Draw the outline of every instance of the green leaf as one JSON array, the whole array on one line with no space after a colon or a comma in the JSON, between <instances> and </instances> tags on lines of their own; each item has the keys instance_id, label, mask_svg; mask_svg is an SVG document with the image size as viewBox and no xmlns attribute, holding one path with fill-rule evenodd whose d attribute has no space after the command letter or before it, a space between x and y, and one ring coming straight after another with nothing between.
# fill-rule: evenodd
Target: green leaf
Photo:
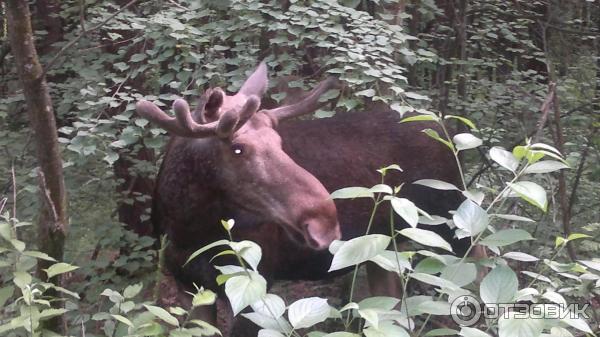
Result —
<instances>
[{"instance_id":1,"label":"green leaf","mask_svg":"<svg viewBox=\"0 0 600 337\"><path fill-rule=\"evenodd\" d=\"M418 100L425 100L429 101L432 100L428 97L424 95L419 94L412 92L405 92L404 95L408 98Z\"/></svg>"},{"instance_id":2,"label":"green leaf","mask_svg":"<svg viewBox=\"0 0 600 337\"><path fill-rule=\"evenodd\" d=\"M413 228L417 226L419 220L418 209L414 203L407 199L395 197L391 197L390 202L392 207L395 212L399 215Z\"/></svg>"},{"instance_id":3,"label":"green leaf","mask_svg":"<svg viewBox=\"0 0 600 337\"><path fill-rule=\"evenodd\" d=\"M111 314L112 317L121 322L129 326L130 327L134 327L134 324L127 318L121 315L115 314Z\"/></svg>"},{"instance_id":4,"label":"green leaf","mask_svg":"<svg viewBox=\"0 0 600 337\"><path fill-rule=\"evenodd\" d=\"M518 280L516 275L512 269L507 266L501 265L497 265L482 281L480 287L480 296L484 303L488 304L503 303L512 303L518 289Z\"/></svg>"},{"instance_id":5,"label":"green leaf","mask_svg":"<svg viewBox=\"0 0 600 337\"><path fill-rule=\"evenodd\" d=\"M253 270L257 270L260 261L262 257L262 251L259 245L251 241L246 240L239 242L230 242L229 246L235 251L248 263Z\"/></svg>"},{"instance_id":6,"label":"green leaf","mask_svg":"<svg viewBox=\"0 0 600 337\"><path fill-rule=\"evenodd\" d=\"M574 234L570 234L567 239L569 241L571 241L579 239L592 238L592 236L586 234L576 233L572 233Z\"/></svg>"},{"instance_id":7,"label":"green leaf","mask_svg":"<svg viewBox=\"0 0 600 337\"><path fill-rule=\"evenodd\" d=\"M427 115L418 115L416 116L412 116L404 118L399 122L402 123L413 122L424 121L439 121L439 119L437 116Z\"/></svg>"},{"instance_id":8,"label":"green leaf","mask_svg":"<svg viewBox=\"0 0 600 337\"><path fill-rule=\"evenodd\" d=\"M392 103L390 106L391 109L399 113L401 118L402 117L406 114L406 113L414 110L414 108L410 106L402 105L399 103Z\"/></svg>"},{"instance_id":9,"label":"green leaf","mask_svg":"<svg viewBox=\"0 0 600 337\"><path fill-rule=\"evenodd\" d=\"M59 263L54 264L47 269L43 269L47 274L49 279L57 275L69 272L78 269L79 267L68 264L63 262L59 262Z\"/></svg>"},{"instance_id":10,"label":"green leaf","mask_svg":"<svg viewBox=\"0 0 600 337\"><path fill-rule=\"evenodd\" d=\"M546 191L542 187L535 183L527 181L520 181L515 183L507 183L511 190L513 191L523 199L533 205L539 208L543 211L546 212L548 204L546 195Z\"/></svg>"},{"instance_id":11,"label":"green leaf","mask_svg":"<svg viewBox=\"0 0 600 337\"><path fill-rule=\"evenodd\" d=\"M565 300L563 296L553 291L547 291L541 296L544 298L554 303L567 307L567 301Z\"/></svg>"},{"instance_id":12,"label":"green leaf","mask_svg":"<svg viewBox=\"0 0 600 337\"><path fill-rule=\"evenodd\" d=\"M384 175L388 172L386 171L395 170L402 172L403 171L401 167L400 166L396 164L392 164L385 167L381 168L377 170L378 172Z\"/></svg>"},{"instance_id":13,"label":"green leaf","mask_svg":"<svg viewBox=\"0 0 600 337\"><path fill-rule=\"evenodd\" d=\"M457 285L450 281L436 276L422 273L410 273L410 277L422 282L425 283L442 288L445 288L451 290L456 290L460 288Z\"/></svg>"},{"instance_id":14,"label":"green leaf","mask_svg":"<svg viewBox=\"0 0 600 337\"><path fill-rule=\"evenodd\" d=\"M487 246L492 246L499 247L509 245L520 241L529 240L535 240L527 231L520 229L504 229L490 235L482 239L479 244Z\"/></svg>"},{"instance_id":15,"label":"green leaf","mask_svg":"<svg viewBox=\"0 0 600 337\"><path fill-rule=\"evenodd\" d=\"M555 337L574 337L574 335L570 333L567 329L560 327L552 327L550 330L550 336Z\"/></svg>"},{"instance_id":16,"label":"green leaf","mask_svg":"<svg viewBox=\"0 0 600 337\"><path fill-rule=\"evenodd\" d=\"M385 322L381 322L378 327L370 326L363 330L365 337L411 337L402 327L392 324L394 323L387 321Z\"/></svg>"},{"instance_id":17,"label":"green leaf","mask_svg":"<svg viewBox=\"0 0 600 337\"><path fill-rule=\"evenodd\" d=\"M452 248L449 243L445 241L442 237L434 232L417 228L407 228L401 230L397 232L410 239L423 245L445 249L446 250L452 252Z\"/></svg>"},{"instance_id":18,"label":"green leaf","mask_svg":"<svg viewBox=\"0 0 600 337\"><path fill-rule=\"evenodd\" d=\"M48 261L55 262L56 260L52 257L45 253L37 251L25 251L21 254L32 257L37 258Z\"/></svg>"},{"instance_id":19,"label":"green leaf","mask_svg":"<svg viewBox=\"0 0 600 337\"><path fill-rule=\"evenodd\" d=\"M218 335L222 336L222 333L215 327L209 323L201 320L195 319L189 321L190 323L195 325L199 327L204 330L204 331L203 335L207 335L210 336L219 334Z\"/></svg>"},{"instance_id":20,"label":"green leaf","mask_svg":"<svg viewBox=\"0 0 600 337\"><path fill-rule=\"evenodd\" d=\"M584 332L588 334L593 335L593 334L592 330L588 324L583 318L577 317L571 317L572 314L568 314L563 318L559 320L564 323L565 323L570 326ZM558 312L561 310L557 310L554 312Z\"/></svg>"},{"instance_id":21,"label":"green leaf","mask_svg":"<svg viewBox=\"0 0 600 337\"><path fill-rule=\"evenodd\" d=\"M1 237L6 240L9 241L12 239L12 230L10 224L7 222L0 222L0 237Z\"/></svg>"},{"instance_id":22,"label":"green leaf","mask_svg":"<svg viewBox=\"0 0 600 337\"><path fill-rule=\"evenodd\" d=\"M414 269L415 272L430 274L436 274L441 272L446 265L440 260L433 257L426 257L418 262Z\"/></svg>"},{"instance_id":23,"label":"green leaf","mask_svg":"<svg viewBox=\"0 0 600 337\"><path fill-rule=\"evenodd\" d=\"M484 201L485 195L482 191L475 189L471 189L469 190L461 191L462 195L479 205Z\"/></svg>"},{"instance_id":24,"label":"green leaf","mask_svg":"<svg viewBox=\"0 0 600 337\"><path fill-rule=\"evenodd\" d=\"M404 269L412 269L411 264L406 254L401 252L399 253L390 250L386 250L374 257L368 260L376 264L380 267L386 270L398 273L402 273ZM400 266L400 270L398 269L398 265Z\"/></svg>"},{"instance_id":25,"label":"green leaf","mask_svg":"<svg viewBox=\"0 0 600 337\"><path fill-rule=\"evenodd\" d=\"M527 271L522 271L520 272L536 280L538 280L552 284L553 284L552 280L549 278L543 275L538 274L533 272Z\"/></svg>"},{"instance_id":26,"label":"green leaf","mask_svg":"<svg viewBox=\"0 0 600 337\"><path fill-rule=\"evenodd\" d=\"M470 149L478 147L483 144L482 140L469 133L462 133L458 134L453 137L453 141L456 146L456 148L458 151Z\"/></svg>"},{"instance_id":27,"label":"green leaf","mask_svg":"<svg viewBox=\"0 0 600 337\"><path fill-rule=\"evenodd\" d=\"M390 310L394 309L398 304L400 300L396 298L387 296L376 296L374 297L369 297L363 300L358 303L358 308L365 309L371 309Z\"/></svg>"},{"instance_id":28,"label":"green leaf","mask_svg":"<svg viewBox=\"0 0 600 337\"><path fill-rule=\"evenodd\" d=\"M375 185L369 189L371 192L376 193L393 194L393 190L390 186L383 184L378 184L376 185Z\"/></svg>"},{"instance_id":29,"label":"green leaf","mask_svg":"<svg viewBox=\"0 0 600 337\"><path fill-rule=\"evenodd\" d=\"M22 241L15 239L8 240L11 244L17 251L22 252L25 250L26 246L26 244Z\"/></svg>"},{"instance_id":30,"label":"green leaf","mask_svg":"<svg viewBox=\"0 0 600 337\"><path fill-rule=\"evenodd\" d=\"M459 190L455 185L440 180L432 179L423 179L415 181L414 180L413 184L421 185L435 189L442 190Z\"/></svg>"},{"instance_id":31,"label":"green leaf","mask_svg":"<svg viewBox=\"0 0 600 337\"><path fill-rule=\"evenodd\" d=\"M447 146L449 148L454 151L454 145L450 142L447 140L442 138L438 133L438 132L432 129L425 129L421 131L431 138L435 139L435 140L440 142Z\"/></svg>"},{"instance_id":32,"label":"green leaf","mask_svg":"<svg viewBox=\"0 0 600 337\"><path fill-rule=\"evenodd\" d=\"M499 337L539 337L544 327L544 320L542 319L514 317L516 313L507 313L508 317L506 319L504 314L498 321L498 327Z\"/></svg>"},{"instance_id":33,"label":"green leaf","mask_svg":"<svg viewBox=\"0 0 600 337\"><path fill-rule=\"evenodd\" d=\"M38 318L41 320L49 319L50 318L60 316L64 314L69 311L68 309L60 308L48 308L50 309L45 309L40 312Z\"/></svg>"},{"instance_id":34,"label":"green leaf","mask_svg":"<svg viewBox=\"0 0 600 337\"><path fill-rule=\"evenodd\" d=\"M225 292L231 304L234 316L249 305L254 303L266 295L266 280L259 274L253 271L249 271L249 275L245 274L245 273L241 275L232 277L225 282Z\"/></svg>"},{"instance_id":35,"label":"green leaf","mask_svg":"<svg viewBox=\"0 0 600 337\"><path fill-rule=\"evenodd\" d=\"M124 71L128 69L129 69L129 67L126 63L122 62L118 62L118 63L113 64L113 68L114 67L120 71Z\"/></svg>"},{"instance_id":36,"label":"green leaf","mask_svg":"<svg viewBox=\"0 0 600 337\"><path fill-rule=\"evenodd\" d=\"M422 313L425 313L433 315L450 315L451 311L450 303L443 301L438 301L428 300L418 304L416 310Z\"/></svg>"},{"instance_id":37,"label":"green leaf","mask_svg":"<svg viewBox=\"0 0 600 337\"><path fill-rule=\"evenodd\" d=\"M139 62L147 58L145 54L137 53L135 54L133 54L130 59L131 62Z\"/></svg>"},{"instance_id":38,"label":"green leaf","mask_svg":"<svg viewBox=\"0 0 600 337\"><path fill-rule=\"evenodd\" d=\"M310 327L327 319L330 313L330 307L326 299L315 297L301 299L291 304L288 310L288 318L294 329L305 328Z\"/></svg>"},{"instance_id":39,"label":"green leaf","mask_svg":"<svg viewBox=\"0 0 600 337\"><path fill-rule=\"evenodd\" d=\"M151 313L158 318L171 325L179 327L179 322L176 317L175 317L168 312L164 309L156 306L148 305L144 304L144 307Z\"/></svg>"},{"instance_id":40,"label":"green leaf","mask_svg":"<svg viewBox=\"0 0 600 337\"><path fill-rule=\"evenodd\" d=\"M577 260L581 263L588 267L597 271L600 271L600 261L588 260Z\"/></svg>"},{"instance_id":41,"label":"green leaf","mask_svg":"<svg viewBox=\"0 0 600 337\"><path fill-rule=\"evenodd\" d=\"M514 173L519 165L519 160L511 153L500 147L492 147L489 152L490 158L501 166L509 170Z\"/></svg>"},{"instance_id":42,"label":"green leaf","mask_svg":"<svg viewBox=\"0 0 600 337\"><path fill-rule=\"evenodd\" d=\"M214 242L203 247L197 250L193 253L189 257L184 264L184 266L190 262L190 261L196 257L212 248L224 245L227 245L231 242L228 240L219 240L215 242Z\"/></svg>"},{"instance_id":43,"label":"green leaf","mask_svg":"<svg viewBox=\"0 0 600 337\"><path fill-rule=\"evenodd\" d=\"M529 151L529 150L527 147L519 145L520 146L515 146L512 151L513 156L519 160L520 160L526 156Z\"/></svg>"},{"instance_id":44,"label":"green leaf","mask_svg":"<svg viewBox=\"0 0 600 337\"><path fill-rule=\"evenodd\" d=\"M169 312L174 315L181 316L187 313L186 310L178 306L174 307L169 307Z\"/></svg>"},{"instance_id":45,"label":"green leaf","mask_svg":"<svg viewBox=\"0 0 600 337\"><path fill-rule=\"evenodd\" d=\"M13 296L15 287L11 285L8 285L0 289L0 308L4 308L6 302Z\"/></svg>"},{"instance_id":46,"label":"green leaf","mask_svg":"<svg viewBox=\"0 0 600 337\"><path fill-rule=\"evenodd\" d=\"M525 253L519 252L508 252L501 256L502 257L519 261L528 262L532 262L540 260L536 257Z\"/></svg>"},{"instance_id":47,"label":"green leaf","mask_svg":"<svg viewBox=\"0 0 600 337\"><path fill-rule=\"evenodd\" d=\"M475 236L487 229L489 222L489 217L486 211L477 204L469 199L468 200L463 201L453 216L453 220L456 227L466 232L471 236Z\"/></svg>"},{"instance_id":48,"label":"green leaf","mask_svg":"<svg viewBox=\"0 0 600 337\"><path fill-rule=\"evenodd\" d=\"M367 89L355 93L356 96L359 96L372 97L376 95L376 91L373 89Z\"/></svg>"},{"instance_id":49,"label":"green leaf","mask_svg":"<svg viewBox=\"0 0 600 337\"><path fill-rule=\"evenodd\" d=\"M513 221L533 222L535 222L535 221L529 218L521 216L510 214L491 214L492 216L497 217L508 220Z\"/></svg>"},{"instance_id":50,"label":"green leaf","mask_svg":"<svg viewBox=\"0 0 600 337\"><path fill-rule=\"evenodd\" d=\"M463 263L457 263L446 266L442 271L440 277L450 281L460 287L463 287L471 283L476 280L477 276L477 269L474 263L467 263L461 262Z\"/></svg>"},{"instance_id":51,"label":"green leaf","mask_svg":"<svg viewBox=\"0 0 600 337\"><path fill-rule=\"evenodd\" d=\"M478 329L467 327L461 327L461 331L459 333L460 336L467 337L492 337L488 334Z\"/></svg>"},{"instance_id":52,"label":"green leaf","mask_svg":"<svg viewBox=\"0 0 600 337\"><path fill-rule=\"evenodd\" d=\"M221 223L223 227L226 231L231 231L235 224L235 220L234 219L230 219L226 221L225 220L221 220Z\"/></svg>"},{"instance_id":53,"label":"green leaf","mask_svg":"<svg viewBox=\"0 0 600 337\"><path fill-rule=\"evenodd\" d=\"M456 119L462 122L466 125L471 129L477 129L474 123L470 120L466 118L461 116L450 115L446 115L445 114L444 119Z\"/></svg>"},{"instance_id":54,"label":"green leaf","mask_svg":"<svg viewBox=\"0 0 600 337\"><path fill-rule=\"evenodd\" d=\"M337 331L339 332L328 333L330 334L324 334L321 336L319 337L360 337L362 336L355 333L346 332L342 331ZM316 337L311 335L310 336L310 332L307 337Z\"/></svg>"},{"instance_id":55,"label":"green leaf","mask_svg":"<svg viewBox=\"0 0 600 337\"><path fill-rule=\"evenodd\" d=\"M262 329L258 331L258 333L257 337L286 337L280 332L275 330L269 329Z\"/></svg>"},{"instance_id":56,"label":"green leaf","mask_svg":"<svg viewBox=\"0 0 600 337\"><path fill-rule=\"evenodd\" d=\"M289 324L286 319L282 317L275 319L270 315L264 315L260 313L256 312L249 313L240 315L251 321L255 324L264 329L269 329L283 332L287 335L291 330L292 332L292 328Z\"/></svg>"},{"instance_id":57,"label":"green leaf","mask_svg":"<svg viewBox=\"0 0 600 337\"><path fill-rule=\"evenodd\" d=\"M340 90L336 89L331 89L319 97L318 101L321 102L326 102L331 99L338 97L340 93Z\"/></svg>"},{"instance_id":58,"label":"green leaf","mask_svg":"<svg viewBox=\"0 0 600 337\"><path fill-rule=\"evenodd\" d=\"M377 311L373 309L358 309L357 312L361 318L365 319L366 322L370 325L377 329L379 324L379 316Z\"/></svg>"},{"instance_id":59,"label":"green leaf","mask_svg":"<svg viewBox=\"0 0 600 337\"><path fill-rule=\"evenodd\" d=\"M286 307L285 303L282 298L277 295L273 294L266 294L265 296L251 305L254 311L264 315L271 316L277 318L281 317L284 314Z\"/></svg>"},{"instance_id":60,"label":"green leaf","mask_svg":"<svg viewBox=\"0 0 600 337\"><path fill-rule=\"evenodd\" d=\"M100 294L108 297L110 301L116 304L120 303L124 301L124 297L118 292L107 288Z\"/></svg>"},{"instance_id":61,"label":"green leaf","mask_svg":"<svg viewBox=\"0 0 600 337\"><path fill-rule=\"evenodd\" d=\"M139 283L135 284L127 286L123 292L123 297L129 299L135 297L136 295L140 293L140 292L143 288L143 283Z\"/></svg>"},{"instance_id":62,"label":"green leaf","mask_svg":"<svg viewBox=\"0 0 600 337\"><path fill-rule=\"evenodd\" d=\"M392 238L389 236L378 234L371 234L369 235L361 236L342 243L336 251L332 252L334 255L329 271L338 270L350 266L362 263L367 261L381 253L387 248Z\"/></svg>"},{"instance_id":63,"label":"green leaf","mask_svg":"<svg viewBox=\"0 0 600 337\"><path fill-rule=\"evenodd\" d=\"M195 307L214 304L216 300L216 295L213 291L209 290L202 289L193 295L192 302L192 306Z\"/></svg>"},{"instance_id":64,"label":"green leaf","mask_svg":"<svg viewBox=\"0 0 600 337\"><path fill-rule=\"evenodd\" d=\"M549 151L559 156L561 156L561 153L555 148L549 145L542 143L537 143L530 145L531 150L532 149L540 149L544 150Z\"/></svg>"},{"instance_id":65,"label":"green leaf","mask_svg":"<svg viewBox=\"0 0 600 337\"><path fill-rule=\"evenodd\" d=\"M344 199L365 198L363 197L373 198L374 196L373 192L369 188L361 187L348 187L344 188L334 191L331 195L331 199Z\"/></svg>"},{"instance_id":66,"label":"green leaf","mask_svg":"<svg viewBox=\"0 0 600 337\"><path fill-rule=\"evenodd\" d=\"M431 330L424 334L425 337L429 337L448 336L456 335L460 332L458 331L453 329L445 328L437 328L439 329L435 329Z\"/></svg>"},{"instance_id":67,"label":"green leaf","mask_svg":"<svg viewBox=\"0 0 600 337\"><path fill-rule=\"evenodd\" d=\"M561 246L562 245L566 244L567 240L565 238L558 236L557 236L555 240L555 248L557 248Z\"/></svg>"},{"instance_id":68,"label":"green leaf","mask_svg":"<svg viewBox=\"0 0 600 337\"><path fill-rule=\"evenodd\" d=\"M554 172L563 169L569 169L569 166L559 161L549 160L544 160L546 161L541 161L534 163L526 168L524 171L525 174L537 174Z\"/></svg>"}]
</instances>

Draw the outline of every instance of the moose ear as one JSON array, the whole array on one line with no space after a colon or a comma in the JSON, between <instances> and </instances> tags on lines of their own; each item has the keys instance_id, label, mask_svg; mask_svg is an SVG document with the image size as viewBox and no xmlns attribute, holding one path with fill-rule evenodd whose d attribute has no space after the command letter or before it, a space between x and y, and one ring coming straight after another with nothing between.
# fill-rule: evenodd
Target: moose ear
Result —
<instances>
[{"instance_id":1,"label":"moose ear","mask_svg":"<svg viewBox=\"0 0 600 337\"><path fill-rule=\"evenodd\" d=\"M238 93L243 95L248 96L254 95L260 98L263 96L266 91L268 84L268 80L267 67L265 61L262 61L254 72L248 78L242 86Z\"/></svg>"}]
</instances>

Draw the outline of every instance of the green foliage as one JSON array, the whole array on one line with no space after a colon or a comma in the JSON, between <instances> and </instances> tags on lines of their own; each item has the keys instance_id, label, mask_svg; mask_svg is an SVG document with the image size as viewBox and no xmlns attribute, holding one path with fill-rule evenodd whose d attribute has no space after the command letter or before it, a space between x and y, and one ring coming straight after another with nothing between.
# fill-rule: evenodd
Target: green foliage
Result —
<instances>
[{"instance_id":1,"label":"green foliage","mask_svg":"<svg viewBox=\"0 0 600 337\"><path fill-rule=\"evenodd\" d=\"M43 329L42 321L62 316L75 323L68 333L77 332L84 334L93 326L101 329L94 331L93 336L117 337L122 336L209 336L220 332L213 326L203 321L191 318L191 309L197 307L214 303L215 294L208 290L200 289L190 295L193 299L191 308L172 307L166 310L143 299L144 287L142 283L130 284L121 292L106 288L101 291L98 305L92 315L85 313L86 305L77 292L58 286L54 283L41 281L35 276L36 259L56 262L43 271L50 277L66 280L65 275L71 276L79 267L63 262L58 262L44 253L27 249L26 244L18 239L19 229L30 224L20 222L4 213L0 221L0 266L2 286L0 290L0 334L8 336L39 336L52 335L52 332ZM165 326L174 326L178 328L171 331ZM91 295L91 291L85 291L86 297ZM102 282L94 281L96 288Z\"/></svg>"}]
</instances>

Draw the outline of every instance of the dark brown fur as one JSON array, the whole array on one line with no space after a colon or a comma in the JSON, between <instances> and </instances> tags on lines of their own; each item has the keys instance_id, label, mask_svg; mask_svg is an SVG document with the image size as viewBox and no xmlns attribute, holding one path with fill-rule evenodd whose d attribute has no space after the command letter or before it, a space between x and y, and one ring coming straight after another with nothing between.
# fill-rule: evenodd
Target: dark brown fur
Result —
<instances>
[{"instance_id":1,"label":"dark brown fur","mask_svg":"<svg viewBox=\"0 0 600 337\"><path fill-rule=\"evenodd\" d=\"M433 126L426 123L400 123L396 112L340 113L332 118L312 120L295 120L282 123L278 129L283 141L283 149L299 165L314 175L330 192L349 186L372 186L382 181L377 169L392 164L398 164L405 172L389 171L385 182L393 187L404 183L401 194L432 214L446 216L448 210L456 208L461 200L456 192L442 192L411 184L414 180L430 178L460 184L455 162L449 150L443 145L426 136L421 130ZM208 262L212 254L206 253L185 268L180 268L191 253L202 246L226 237L220 219L236 218L236 225L233 231L236 240L251 240L259 243L263 250L263 260L260 267L263 274L270 279L318 279L326 277L332 256L328 251L315 251L294 240L277 224L263 223L258 219L244 218L243 211L232 209L222 197L220 186L215 186L215 164L213 139L187 140L176 137L171 143L159 177L153 215L154 225L166 228L171 242L168 252L168 266L178 279L217 290L215 282L216 272ZM344 241L365 233L373 204L370 199L335 200ZM390 234L389 207L381 207L374 220L374 232ZM447 226L441 225L433 229L451 242L453 233ZM454 247L457 254L464 252L464 246L455 242ZM404 224L397 216L395 220L398 228ZM213 263L222 264L217 258Z\"/></svg>"}]
</instances>

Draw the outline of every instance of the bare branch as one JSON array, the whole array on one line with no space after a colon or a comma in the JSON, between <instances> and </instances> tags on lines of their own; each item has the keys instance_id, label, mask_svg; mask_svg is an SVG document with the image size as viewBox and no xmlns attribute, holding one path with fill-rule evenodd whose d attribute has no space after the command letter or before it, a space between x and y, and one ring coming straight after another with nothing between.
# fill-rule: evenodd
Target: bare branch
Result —
<instances>
[{"instance_id":1,"label":"bare branch","mask_svg":"<svg viewBox=\"0 0 600 337\"><path fill-rule=\"evenodd\" d=\"M572 185L571 192L569 196L569 202L567 210L568 214L572 214L572 210L574 205L576 195L583 170L586 161L593 141L593 137L596 131L597 131L597 127L592 127L589 135L588 140L583 151L577 168L575 177Z\"/></svg>"},{"instance_id":2,"label":"bare branch","mask_svg":"<svg viewBox=\"0 0 600 337\"><path fill-rule=\"evenodd\" d=\"M48 189L44 173L39 167L38 170L38 180L39 184L40 192L47 207L51 211L50 213L52 217L53 223L59 223L59 218L56 206L52 200L49 189Z\"/></svg>"},{"instance_id":3,"label":"bare branch","mask_svg":"<svg viewBox=\"0 0 600 337\"><path fill-rule=\"evenodd\" d=\"M556 92L556 83L552 82L549 85L549 90L547 95L540 109L541 115L539 119L538 124L537 130L534 137L533 136L534 143L538 141L541 137L548 118L549 112L555 98Z\"/></svg>"}]
</instances>

